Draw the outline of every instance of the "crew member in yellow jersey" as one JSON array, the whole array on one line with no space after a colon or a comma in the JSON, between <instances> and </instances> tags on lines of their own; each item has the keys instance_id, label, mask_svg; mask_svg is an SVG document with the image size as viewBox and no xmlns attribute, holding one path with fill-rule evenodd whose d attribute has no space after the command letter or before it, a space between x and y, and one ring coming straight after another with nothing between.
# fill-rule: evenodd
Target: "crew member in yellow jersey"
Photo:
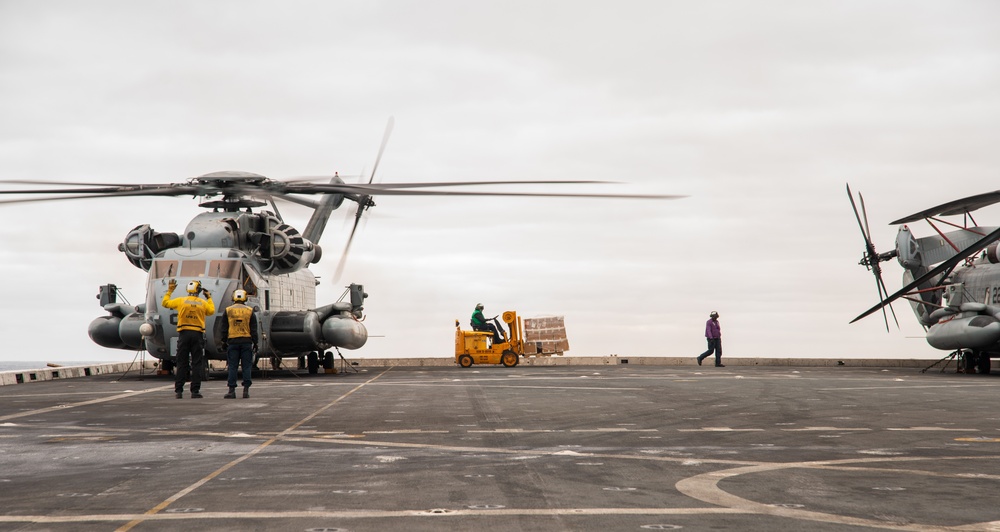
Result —
<instances>
[{"instance_id":1,"label":"crew member in yellow jersey","mask_svg":"<svg viewBox=\"0 0 1000 532\"><path fill-rule=\"evenodd\" d=\"M177 368L175 376L175 396L179 399L183 397L184 383L191 377L191 398L202 398L200 391L202 376L204 372L204 336L206 325L206 317L215 313L215 306L208 291L203 289L199 281L191 281L187 286L187 296L170 298L177 285L175 279L171 279L167 291L162 298L161 305L165 308L177 310L177 329L178 333L177 354ZM205 300L198 297L199 292L204 294Z\"/></svg>"},{"instance_id":2,"label":"crew member in yellow jersey","mask_svg":"<svg viewBox=\"0 0 1000 532\"><path fill-rule=\"evenodd\" d=\"M235 392L237 384L238 366L242 366L243 382L243 398L249 398L249 388L252 384L251 377L254 360L254 353L257 349L258 340L257 323L254 309L245 305L247 298L246 290L238 289L232 293L233 304L226 308L225 314L227 319L223 321L222 336L227 347L228 376L229 392L223 396L227 399L233 399L237 397Z\"/></svg>"}]
</instances>

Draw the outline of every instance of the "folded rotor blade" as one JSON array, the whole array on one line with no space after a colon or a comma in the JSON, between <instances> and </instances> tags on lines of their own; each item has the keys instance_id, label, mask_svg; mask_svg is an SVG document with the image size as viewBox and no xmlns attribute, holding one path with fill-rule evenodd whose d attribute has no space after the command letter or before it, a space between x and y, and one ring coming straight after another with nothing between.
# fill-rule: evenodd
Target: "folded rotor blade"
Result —
<instances>
[{"instance_id":1,"label":"folded rotor blade","mask_svg":"<svg viewBox=\"0 0 1000 532\"><path fill-rule=\"evenodd\" d=\"M883 294L888 298L889 293L883 280L880 275L878 278L879 284L881 288L880 294L885 293ZM898 319L891 304L887 304L890 311L894 318L894 320L899 330L899 324ZM880 301L884 301L881 295L880 295ZM883 309L883 315L884 313L884 307Z\"/></svg>"},{"instance_id":2,"label":"folded rotor blade","mask_svg":"<svg viewBox=\"0 0 1000 532\"><path fill-rule=\"evenodd\" d=\"M861 211L864 224L864 232L866 237L866 241L869 246L871 255L875 259L871 262L872 270L875 275L878 287L880 302L884 301L883 295L888 296L889 294L882 277L882 271L880 266L877 252L871 239L871 233L864 200L863 196L859 191L858 195L861 207ZM890 330L884 305L882 309L883 316L887 331L891 331ZM888 307L893 316L898 330L899 324L891 303Z\"/></svg>"},{"instance_id":3,"label":"folded rotor blade","mask_svg":"<svg viewBox=\"0 0 1000 532\"><path fill-rule=\"evenodd\" d=\"M878 254L871 239L868 219L863 197L859 192L859 197L861 205L861 211L860 215L855 203L852 192L848 183L846 188L856 219L865 241L865 249L867 266L870 268L875 277L880 303L887 332L890 332L887 314L884 307L886 306L885 297L889 294L882 278L879 262ZM898 328L899 326L897 317L890 303L889 308L893 316Z\"/></svg>"},{"instance_id":4,"label":"folded rotor blade","mask_svg":"<svg viewBox=\"0 0 1000 532\"><path fill-rule=\"evenodd\" d=\"M934 277L952 269L962 261L1000 239L1000 229L997 229L953 257L943 262L937 266L884 300L881 304L874 306L851 321L853 323L873 313Z\"/></svg>"},{"instance_id":5,"label":"folded rotor blade","mask_svg":"<svg viewBox=\"0 0 1000 532\"><path fill-rule=\"evenodd\" d=\"M864 223L863 230L865 234L867 240L871 241L871 234L864 200L863 196L859 191L859 195L858 193Z\"/></svg>"},{"instance_id":6,"label":"folded rotor blade","mask_svg":"<svg viewBox=\"0 0 1000 532\"><path fill-rule=\"evenodd\" d=\"M862 223L861 217L858 210L853 197L853 194L848 183L847 188L847 192L859 227L865 240L866 250L871 257L875 250L865 226Z\"/></svg>"}]
</instances>

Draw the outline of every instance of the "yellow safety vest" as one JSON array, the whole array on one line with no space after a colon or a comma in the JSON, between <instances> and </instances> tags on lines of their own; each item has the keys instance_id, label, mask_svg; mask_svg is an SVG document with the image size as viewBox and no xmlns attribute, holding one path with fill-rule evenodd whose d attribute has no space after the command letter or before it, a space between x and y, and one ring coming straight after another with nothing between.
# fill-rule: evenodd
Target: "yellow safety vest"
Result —
<instances>
[{"instance_id":1,"label":"yellow safety vest","mask_svg":"<svg viewBox=\"0 0 1000 532\"><path fill-rule=\"evenodd\" d=\"M251 327L250 325L253 313L253 309L242 304L237 303L230 306L226 309L226 314L228 319L229 331L229 339L242 338L251 338Z\"/></svg>"},{"instance_id":2,"label":"yellow safety vest","mask_svg":"<svg viewBox=\"0 0 1000 532\"><path fill-rule=\"evenodd\" d=\"M215 313L215 306L210 297L206 300L190 295L171 299L172 290L164 294L161 304L163 307L178 310L177 331L190 330L204 332L206 327L205 322L207 316Z\"/></svg>"}]
</instances>

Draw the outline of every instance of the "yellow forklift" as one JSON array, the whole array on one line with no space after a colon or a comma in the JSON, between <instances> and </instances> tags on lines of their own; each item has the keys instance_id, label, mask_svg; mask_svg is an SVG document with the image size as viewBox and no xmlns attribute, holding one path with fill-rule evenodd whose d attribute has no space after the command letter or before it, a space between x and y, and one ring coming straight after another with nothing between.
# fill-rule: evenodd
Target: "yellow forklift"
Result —
<instances>
[{"instance_id":1,"label":"yellow forklift","mask_svg":"<svg viewBox=\"0 0 1000 532\"><path fill-rule=\"evenodd\" d=\"M520 357L524 355L523 348L524 335L521 320L514 311L507 311L502 314L501 318L507 326L507 331L499 322L496 317L492 318L499 334L503 337L503 342L495 342L491 332L461 330L460 322L456 319L455 354L455 361L462 367L467 368L475 364L501 364L506 367L513 367L518 364Z\"/></svg>"}]
</instances>

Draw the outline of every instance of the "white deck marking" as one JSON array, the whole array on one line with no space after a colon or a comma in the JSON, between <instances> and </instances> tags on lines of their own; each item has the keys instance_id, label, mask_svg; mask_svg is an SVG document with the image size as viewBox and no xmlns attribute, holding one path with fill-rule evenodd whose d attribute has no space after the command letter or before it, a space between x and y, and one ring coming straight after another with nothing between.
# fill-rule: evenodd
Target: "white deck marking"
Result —
<instances>
[{"instance_id":1,"label":"white deck marking","mask_svg":"<svg viewBox=\"0 0 1000 532\"><path fill-rule=\"evenodd\" d=\"M681 480L674 487L683 494L701 501L751 513L828 523L912 531L939 531L946 527L920 524L891 524L884 521L831 514L755 502L723 491L718 485L720 481L743 475L791 469L855 469L849 464L863 464L912 461L910 462L952 460L996 460L999 456L984 456L966 457L886 457L805 462L777 463L738 467L733 469L706 473ZM920 470L881 468L871 468L856 466L857 470L870 471L870 470L948 478L966 478L959 474L931 472ZM994 523L976 523L947 529L956 530L985 530Z\"/></svg>"},{"instance_id":2,"label":"white deck marking","mask_svg":"<svg viewBox=\"0 0 1000 532\"><path fill-rule=\"evenodd\" d=\"M794 432L821 431L871 431L874 429L868 428L859 428L837 427L833 427L825 426L823 427L809 427L790 429L780 429L781 431Z\"/></svg>"},{"instance_id":3,"label":"white deck marking","mask_svg":"<svg viewBox=\"0 0 1000 532\"><path fill-rule=\"evenodd\" d=\"M165 386L157 387L139 391L129 391L105 397L74 403L61 404L55 406L32 410L25 411L14 414L0 416L0 422L41 414L96 404L107 402L158 391L173 389L173 384Z\"/></svg>"},{"instance_id":4,"label":"white deck marking","mask_svg":"<svg viewBox=\"0 0 1000 532\"><path fill-rule=\"evenodd\" d=\"M680 432L762 432L766 429L758 428L748 428L736 429L728 427L703 427L696 429L676 429Z\"/></svg>"},{"instance_id":5,"label":"white deck marking","mask_svg":"<svg viewBox=\"0 0 1000 532\"><path fill-rule=\"evenodd\" d=\"M884 429L890 431L936 431L947 432L951 431L966 432L978 432L980 429L964 428L934 427L921 427L891 428L892 427Z\"/></svg>"},{"instance_id":6,"label":"white deck marking","mask_svg":"<svg viewBox=\"0 0 1000 532\"><path fill-rule=\"evenodd\" d=\"M259 453L286 435L292 433L320 414L331 408L338 403L387 373L392 368L390 367L365 382L360 384L292 425L268 440L262 443L247 453L226 464L188 487L181 490L146 512L141 516L118 528L116 532L125 532L140 524L150 516L157 515L175 502L231 468ZM205 516L200 511L197 516Z\"/></svg>"}]
</instances>

